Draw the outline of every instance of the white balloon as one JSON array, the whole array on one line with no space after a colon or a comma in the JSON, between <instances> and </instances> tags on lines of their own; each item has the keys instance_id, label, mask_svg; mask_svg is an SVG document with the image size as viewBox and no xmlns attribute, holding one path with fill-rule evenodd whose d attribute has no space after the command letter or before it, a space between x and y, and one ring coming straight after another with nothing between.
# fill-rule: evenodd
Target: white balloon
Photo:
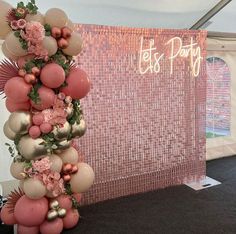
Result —
<instances>
[{"instance_id":1,"label":"white balloon","mask_svg":"<svg viewBox=\"0 0 236 234\"><path fill-rule=\"evenodd\" d=\"M39 22L43 25L45 24L44 17L40 12L37 12L37 14L27 14L25 18L25 19L27 22L34 21Z\"/></svg>"},{"instance_id":2,"label":"white balloon","mask_svg":"<svg viewBox=\"0 0 236 234\"><path fill-rule=\"evenodd\" d=\"M10 53L16 56L23 56L27 55L27 51L23 49L19 40L19 38L17 38L14 34L14 32L12 32L8 34L5 40L6 44L6 47Z\"/></svg>"},{"instance_id":3,"label":"white balloon","mask_svg":"<svg viewBox=\"0 0 236 234\"><path fill-rule=\"evenodd\" d=\"M18 60L18 56L16 56L9 51L6 46L6 42L4 41L2 45L2 51L5 57L9 58L7 59L13 59L11 60L17 61Z\"/></svg>"},{"instance_id":4,"label":"white balloon","mask_svg":"<svg viewBox=\"0 0 236 234\"><path fill-rule=\"evenodd\" d=\"M61 28L65 26L67 24L68 18L68 17L64 11L58 8L52 8L48 10L45 15L45 23L48 24L52 27L57 27Z\"/></svg>"},{"instance_id":5,"label":"white balloon","mask_svg":"<svg viewBox=\"0 0 236 234\"><path fill-rule=\"evenodd\" d=\"M60 156L62 161L64 164L67 163L74 164L78 163L78 153L74 147L70 147L67 149L62 151L59 155Z\"/></svg>"},{"instance_id":6,"label":"white balloon","mask_svg":"<svg viewBox=\"0 0 236 234\"><path fill-rule=\"evenodd\" d=\"M58 156L54 154L53 154L49 156L49 159L52 164L51 165L50 169L53 171L60 173L62 168L63 163L61 158Z\"/></svg>"},{"instance_id":7,"label":"white balloon","mask_svg":"<svg viewBox=\"0 0 236 234\"><path fill-rule=\"evenodd\" d=\"M76 28L74 23L69 19L68 20L66 26L73 31L75 31Z\"/></svg>"},{"instance_id":8,"label":"white balloon","mask_svg":"<svg viewBox=\"0 0 236 234\"><path fill-rule=\"evenodd\" d=\"M6 121L3 128L4 134L5 136L11 140L14 140L16 137L16 133L10 129L12 128L9 127L9 123L10 122Z\"/></svg>"},{"instance_id":9,"label":"white balloon","mask_svg":"<svg viewBox=\"0 0 236 234\"><path fill-rule=\"evenodd\" d=\"M72 192L77 193L79 193L87 191L92 185L94 181L95 175L93 169L86 163L79 163L77 164L78 170L75 174L74 173L71 177L70 183Z\"/></svg>"},{"instance_id":10,"label":"white balloon","mask_svg":"<svg viewBox=\"0 0 236 234\"><path fill-rule=\"evenodd\" d=\"M67 48L62 50L64 51L63 52L68 55L72 56L76 56L77 55L81 52L82 48L82 39L80 34L76 32L72 32L71 36L68 41L69 44Z\"/></svg>"},{"instance_id":11,"label":"white balloon","mask_svg":"<svg viewBox=\"0 0 236 234\"><path fill-rule=\"evenodd\" d=\"M11 175L15 178L19 180L25 179L24 178L21 173L24 173L24 162L20 162L16 161L17 162L12 162L10 168Z\"/></svg>"},{"instance_id":12,"label":"white balloon","mask_svg":"<svg viewBox=\"0 0 236 234\"><path fill-rule=\"evenodd\" d=\"M25 193L26 196L31 199L39 199L45 196L47 192L46 188L40 180L32 178L29 178L24 181L23 189Z\"/></svg>"},{"instance_id":13,"label":"white balloon","mask_svg":"<svg viewBox=\"0 0 236 234\"><path fill-rule=\"evenodd\" d=\"M43 40L42 45L43 43L43 47L48 51L48 56L52 56L53 55L56 53L58 48L56 39L50 36L46 36Z\"/></svg>"},{"instance_id":14,"label":"white balloon","mask_svg":"<svg viewBox=\"0 0 236 234\"><path fill-rule=\"evenodd\" d=\"M7 22L6 15L7 17L8 11L12 8L14 8L11 5L4 1L0 0L0 39L5 39L5 38L10 31L11 33L11 28L9 26Z\"/></svg>"}]
</instances>

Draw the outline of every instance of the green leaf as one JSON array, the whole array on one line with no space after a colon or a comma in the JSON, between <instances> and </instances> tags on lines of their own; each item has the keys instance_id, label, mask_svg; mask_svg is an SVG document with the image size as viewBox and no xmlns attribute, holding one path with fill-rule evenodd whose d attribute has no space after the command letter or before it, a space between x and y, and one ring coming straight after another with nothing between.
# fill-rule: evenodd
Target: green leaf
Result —
<instances>
[{"instance_id":1,"label":"green leaf","mask_svg":"<svg viewBox=\"0 0 236 234\"><path fill-rule=\"evenodd\" d=\"M15 31L14 34L18 39L20 36L20 31L18 30L19 31Z\"/></svg>"},{"instance_id":2,"label":"green leaf","mask_svg":"<svg viewBox=\"0 0 236 234\"><path fill-rule=\"evenodd\" d=\"M31 3L34 4L35 4L35 0L31 0Z\"/></svg>"}]
</instances>

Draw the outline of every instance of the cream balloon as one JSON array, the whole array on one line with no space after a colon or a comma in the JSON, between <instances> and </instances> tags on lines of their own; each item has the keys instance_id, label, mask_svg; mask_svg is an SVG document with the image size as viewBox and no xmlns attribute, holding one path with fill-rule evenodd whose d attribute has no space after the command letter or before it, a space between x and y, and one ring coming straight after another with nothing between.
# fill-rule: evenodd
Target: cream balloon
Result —
<instances>
[{"instance_id":1,"label":"cream balloon","mask_svg":"<svg viewBox=\"0 0 236 234\"><path fill-rule=\"evenodd\" d=\"M64 125L62 127L54 126L53 131L52 131L54 135L55 139L60 140L67 139L68 136L70 132L71 128L70 124L66 121Z\"/></svg>"},{"instance_id":2,"label":"cream balloon","mask_svg":"<svg viewBox=\"0 0 236 234\"><path fill-rule=\"evenodd\" d=\"M10 118L9 116L8 122L10 129L16 133L17 134L22 134L22 135L27 133L28 131L28 130L32 124L32 118L30 113L28 112L21 111L18 111L11 113Z\"/></svg>"},{"instance_id":3,"label":"cream balloon","mask_svg":"<svg viewBox=\"0 0 236 234\"><path fill-rule=\"evenodd\" d=\"M48 10L45 15L45 23L48 24L52 27L57 27L61 28L65 26L67 24L68 18L68 17L64 11L58 8L52 8Z\"/></svg>"},{"instance_id":4,"label":"cream balloon","mask_svg":"<svg viewBox=\"0 0 236 234\"><path fill-rule=\"evenodd\" d=\"M66 26L73 31L75 31L76 28L74 23L69 19L68 20Z\"/></svg>"},{"instance_id":5,"label":"cream balloon","mask_svg":"<svg viewBox=\"0 0 236 234\"><path fill-rule=\"evenodd\" d=\"M19 180L19 187L23 192L24 181L26 180Z\"/></svg>"},{"instance_id":6,"label":"cream balloon","mask_svg":"<svg viewBox=\"0 0 236 234\"><path fill-rule=\"evenodd\" d=\"M23 56L27 55L27 51L23 49L19 40L19 38L17 38L14 34L14 32L10 32L7 36L5 40L6 43L6 47L10 53L16 56Z\"/></svg>"},{"instance_id":7,"label":"cream balloon","mask_svg":"<svg viewBox=\"0 0 236 234\"><path fill-rule=\"evenodd\" d=\"M5 39L5 38L10 31L11 33L11 28L10 28L6 19L6 17L10 9L13 8L10 4L4 1L0 0L0 39Z\"/></svg>"},{"instance_id":8,"label":"cream balloon","mask_svg":"<svg viewBox=\"0 0 236 234\"><path fill-rule=\"evenodd\" d=\"M13 59L11 60L17 61L18 59L18 57L13 54L6 48L6 45L5 40L2 45L2 51L5 57L9 58L7 59Z\"/></svg>"},{"instance_id":9,"label":"cream balloon","mask_svg":"<svg viewBox=\"0 0 236 234\"><path fill-rule=\"evenodd\" d=\"M87 127L86 129L86 124L84 120L82 119L81 119L79 124L76 123L72 125L72 136L75 137L80 137L84 135L86 131Z\"/></svg>"},{"instance_id":10,"label":"cream balloon","mask_svg":"<svg viewBox=\"0 0 236 234\"><path fill-rule=\"evenodd\" d=\"M72 56L76 56L77 55L81 52L82 48L82 39L80 34L76 32L72 32L71 36L68 40L69 45L68 46L67 48L63 49L63 52L68 55Z\"/></svg>"},{"instance_id":11,"label":"cream balloon","mask_svg":"<svg viewBox=\"0 0 236 234\"><path fill-rule=\"evenodd\" d=\"M58 154L61 158L62 161L65 165L65 163L76 164L78 163L78 153L74 147L69 147L68 149L64 150L59 154Z\"/></svg>"},{"instance_id":12,"label":"cream balloon","mask_svg":"<svg viewBox=\"0 0 236 234\"><path fill-rule=\"evenodd\" d=\"M27 14L25 18L25 19L27 22L34 21L39 22L43 25L45 24L44 17L40 12L35 13L37 14Z\"/></svg>"},{"instance_id":13,"label":"cream balloon","mask_svg":"<svg viewBox=\"0 0 236 234\"><path fill-rule=\"evenodd\" d=\"M57 43L57 42L54 38L50 36L46 36L43 40L42 45L43 43L43 47L48 51L48 56L52 56L52 55L56 54L58 48Z\"/></svg>"},{"instance_id":14,"label":"cream balloon","mask_svg":"<svg viewBox=\"0 0 236 234\"><path fill-rule=\"evenodd\" d=\"M70 183L72 192L77 193L85 192L86 191L90 188L94 181L95 175L93 169L86 163L79 163L77 164L78 170L75 174L71 175L71 178Z\"/></svg>"},{"instance_id":15,"label":"cream balloon","mask_svg":"<svg viewBox=\"0 0 236 234\"><path fill-rule=\"evenodd\" d=\"M17 162L12 162L10 168L11 175L15 178L19 180L25 179L23 178L25 177L21 174L24 173L24 169L25 167L24 162L20 162L16 161Z\"/></svg>"},{"instance_id":16,"label":"cream balloon","mask_svg":"<svg viewBox=\"0 0 236 234\"><path fill-rule=\"evenodd\" d=\"M9 123L10 122L6 121L3 128L4 135L11 140L14 140L16 137L16 133L10 129L12 128L9 127Z\"/></svg>"},{"instance_id":17,"label":"cream balloon","mask_svg":"<svg viewBox=\"0 0 236 234\"><path fill-rule=\"evenodd\" d=\"M26 159L31 160L43 155L44 155L47 153L47 149L46 148L43 144L44 140L41 138L32 139L29 135L26 135L21 138L18 145L18 149L21 155Z\"/></svg>"},{"instance_id":18,"label":"cream balloon","mask_svg":"<svg viewBox=\"0 0 236 234\"><path fill-rule=\"evenodd\" d=\"M39 199L45 196L47 192L46 188L40 180L32 178L31 178L24 180L23 189L24 191L26 196L31 199Z\"/></svg>"},{"instance_id":19,"label":"cream balloon","mask_svg":"<svg viewBox=\"0 0 236 234\"><path fill-rule=\"evenodd\" d=\"M62 168L63 163L61 158L58 156L54 154L53 154L49 156L49 159L51 163L51 165L50 169L53 171L60 173Z\"/></svg>"}]
</instances>

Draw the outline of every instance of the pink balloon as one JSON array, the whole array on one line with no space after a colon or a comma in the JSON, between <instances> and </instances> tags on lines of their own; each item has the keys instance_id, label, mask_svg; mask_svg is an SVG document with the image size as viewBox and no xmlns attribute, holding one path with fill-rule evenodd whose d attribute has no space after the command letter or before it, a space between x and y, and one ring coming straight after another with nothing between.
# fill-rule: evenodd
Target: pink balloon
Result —
<instances>
[{"instance_id":1,"label":"pink balloon","mask_svg":"<svg viewBox=\"0 0 236 234\"><path fill-rule=\"evenodd\" d=\"M40 126L44 121L44 115L41 113L37 113L39 114L35 114L32 119L32 120L34 124Z\"/></svg>"},{"instance_id":2,"label":"pink balloon","mask_svg":"<svg viewBox=\"0 0 236 234\"><path fill-rule=\"evenodd\" d=\"M63 219L63 225L65 229L69 229L75 227L77 224L79 220L79 215L78 210L74 209L69 209L71 210L67 210L66 216Z\"/></svg>"},{"instance_id":3,"label":"pink balloon","mask_svg":"<svg viewBox=\"0 0 236 234\"><path fill-rule=\"evenodd\" d=\"M44 123L40 125L40 128L41 132L46 134L52 131L52 125L48 123Z\"/></svg>"},{"instance_id":4,"label":"pink balloon","mask_svg":"<svg viewBox=\"0 0 236 234\"><path fill-rule=\"evenodd\" d=\"M65 74L64 70L60 65L53 63L52 63L43 67L43 68L40 75L41 82L46 86L50 88L57 88L61 86L64 83L65 79Z\"/></svg>"},{"instance_id":5,"label":"pink balloon","mask_svg":"<svg viewBox=\"0 0 236 234\"><path fill-rule=\"evenodd\" d=\"M32 86L26 83L25 82L23 78L19 77L14 77L7 81L6 85L5 83L4 91L6 96L16 103L18 103L27 102L29 99L28 95L32 87Z\"/></svg>"},{"instance_id":6,"label":"pink balloon","mask_svg":"<svg viewBox=\"0 0 236 234\"><path fill-rule=\"evenodd\" d=\"M40 100L39 104L34 103L31 99L31 104L34 108L38 110L42 110L50 108L52 106L53 106L54 101L55 97L55 94L53 90L44 86L41 86L38 90L38 92Z\"/></svg>"},{"instance_id":7,"label":"pink balloon","mask_svg":"<svg viewBox=\"0 0 236 234\"><path fill-rule=\"evenodd\" d=\"M10 212L10 210L7 206L6 204L5 204L2 209L1 212L1 220L7 225L13 225L17 223L17 221L16 220L13 212Z\"/></svg>"},{"instance_id":8,"label":"pink balloon","mask_svg":"<svg viewBox=\"0 0 236 234\"><path fill-rule=\"evenodd\" d=\"M49 208L48 207L48 201L45 197L35 200L30 199L25 195L23 195L17 202L15 206L14 213L16 219L19 224L29 227L41 225L44 221L46 217Z\"/></svg>"},{"instance_id":9,"label":"pink balloon","mask_svg":"<svg viewBox=\"0 0 236 234\"><path fill-rule=\"evenodd\" d=\"M34 139L38 138L41 134L40 128L37 126L32 126L31 128L30 126L29 133L30 137Z\"/></svg>"},{"instance_id":10,"label":"pink balloon","mask_svg":"<svg viewBox=\"0 0 236 234\"><path fill-rule=\"evenodd\" d=\"M70 196L65 194L63 194L54 199L52 200L57 200L59 203L60 207L65 209L68 210L72 208L72 201Z\"/></svg>"},{"instance_id":11,"label":"pink balloon","mask_svg":"<svg viewBox=\"0 0 236 234\"><path fill-rule=\"evenodd\" d=\"M18 59L17 63L19 67L19 68L23 68L28 61L32 60L35 56L33 55L25 55L27 56L23 56Z\"/></svg>"},{"instance_id":12,"label":"pink balloon","mask_svg":"<svg viewBox=\"0 0 236 234\"><path fill-rule=\"evenodd\" d=\"M21 225L17 225L17 234L38 234L39 232L39 226L28 227L26 226Z\"/></svg>"},{"instance_id":13,"label":"pink balloon","mask_svg":"<svg viewBox=\"0 0 236 234\"><path fill-rule=\"evenodd\" d=\"M27 111L29 110L31 106L29 101L25 102L17 103L12 100L8 98L6 98L6 102L5 103L6 107L9 112L13 112L22 110L23 111Z\"/></svg>"},{"instance_id":14,"label":"pink balloon","mask_svg":"<svg viewBox=\"0 0 236 234\"><path fill-rule=\"evenodd\" d=\"M50 221L44 221L40 226L40 233L43 234L60 234L62 232L63 228L63 223L62 219L58 218L54 219L56 220Z\"/></svg>"},{"instance_id":15,"label":"pink balloon","mask_svg":"<svg viewBox=\"0 0 236 234\"><path fill-rule=\"evenodd\" d=\"M71 96L74 99L81 99L87 95L87 94L90 90L90 82L87 75L84 71L79 68L73 68L75 69L71 70L66 80L67 84L68 84L67 86L62 88L61 91L62 92L66 94L67 96Z\"/></svg>"}]
</instances>

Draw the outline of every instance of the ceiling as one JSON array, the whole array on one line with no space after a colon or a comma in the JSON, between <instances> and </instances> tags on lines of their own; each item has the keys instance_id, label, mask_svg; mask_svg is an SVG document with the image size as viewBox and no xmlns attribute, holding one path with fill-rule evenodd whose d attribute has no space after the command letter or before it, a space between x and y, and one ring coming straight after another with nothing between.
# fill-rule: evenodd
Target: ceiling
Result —
<instances>
[{"instance_id":1,"label":"ceiling","mask_svg":"<svg viewBox=\"0 0 236 234\"><path fill-rule=\"evenodd\" d=\"M48 9L53 7L57 7L65 10L71 19L76 23L98 24L105 25L114 25L136 27L172 28L189 28L215 5L220 1L218 0L162 0L66 0L52 0L48 1L42 0L36 0L37 5L42 13ZM236 16L236 0L232 0L225 8L210 20L211 24L206 29L210 31L236 32L236 26L235 22ZM6 1L16 6L17 0L7 0Z\"/></svg>"}]
</instances>

